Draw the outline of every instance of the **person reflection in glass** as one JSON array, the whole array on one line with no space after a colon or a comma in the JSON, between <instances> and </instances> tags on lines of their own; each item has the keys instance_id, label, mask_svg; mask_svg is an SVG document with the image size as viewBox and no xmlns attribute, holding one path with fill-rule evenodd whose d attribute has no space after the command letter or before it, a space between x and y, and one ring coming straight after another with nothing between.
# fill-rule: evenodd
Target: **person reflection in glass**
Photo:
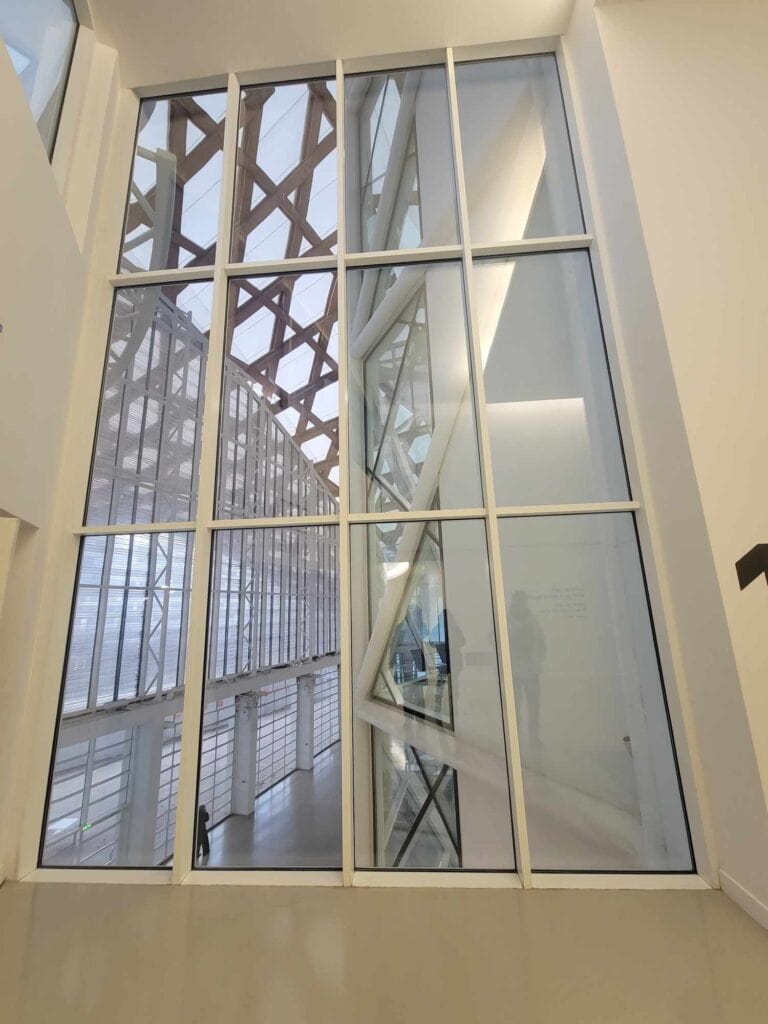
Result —
<instances>
[{"instance_id":1,"label":"person reflection in glass","mask_svg":"<svg viewBox=\"0 0 768 1024\"><path fill-rule=\"evenodd\" d=\"M452 657L457 670L461 668L462 652L465 643L465 639L453 616L444 608L439 614L436 622L430 633L430 643L434 646L441 663L444 668L441 674L449 678L451 674L451 663Z\"/></svg>"},{"instance_id":2,"label":"person reflection in glass","mask_svg":"<svg viewBox=\"0 0 768 1024\"><path fill-rule=\"evenodd\" d=\"M526 591L518 590L511 595L508 620L512 669L517 693L523 695L525 734L531 747L541 747L540 730L540 675L546 655L546 644L543 630L529 606Z\"/></svg>"},{"instance_id":3,"label":"person reflection in glass","mask_svg":"<svg viewBox=\"0 0 768 1024\"><path fill-rule=\"evenodd\" d=\"M434 689L434 712L439 721L446 723L450 720L453 686L456 680L454 673L459 673L462 667L465 638L453 615L444 608L438 614L435 624L430 632L429 643L433 651L437 685Z\"/></svg>"}]
</instances>

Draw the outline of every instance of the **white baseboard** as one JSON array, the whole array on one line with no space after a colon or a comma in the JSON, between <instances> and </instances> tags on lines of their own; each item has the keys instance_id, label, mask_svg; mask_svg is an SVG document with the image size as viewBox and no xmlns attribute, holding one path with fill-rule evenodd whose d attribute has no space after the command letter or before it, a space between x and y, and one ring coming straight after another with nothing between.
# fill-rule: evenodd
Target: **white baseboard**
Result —
<instances>
[{"instance_id":1,"label":"white baseboard","mask_svg":"<svg viewBox=\"0 0 768 1024\"><path fill-rule=\"evenodd\" d=\"M764 928L768 929L768 906L747 889L725 872L720 869L719 876L722 890L743 910Z\"/></svg>"}]
</instances>

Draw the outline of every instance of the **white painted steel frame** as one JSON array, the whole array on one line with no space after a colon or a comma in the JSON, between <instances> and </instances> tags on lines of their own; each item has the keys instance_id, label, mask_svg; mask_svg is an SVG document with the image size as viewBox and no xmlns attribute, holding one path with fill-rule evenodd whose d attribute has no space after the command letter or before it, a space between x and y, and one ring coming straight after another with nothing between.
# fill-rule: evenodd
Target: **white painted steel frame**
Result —
<instances>
[{"instance_id":1,"label":"white painted steel frame","mask_svg":"<svg viewBox=\"0 0 768 1024\"><path fill-rule=\"evenodd\" d=\"M181 760L177 809L176 838L172 870L174 883L182 881L192 869L196 823L197 782L204 690L207 616L213 530L196 526L194 554L195 563L191 596L186 668ZM237 132L240 102L240 86L233 74L228 79L219 217L214 271L211 325L205 384L205 401L201 434L201 451L199 464L197 513L214 508L224 350L228 283L224 265L230 250L234 193Z\"/></svg>"},{"instance_id":2,"label":"white painted steel frame","mask_svg":"<svg viewBox=\"0 0 768 1024\"><path fill-rule=\"evenodd\" d=\"M448 95L454 152L456 191L458 199L460 237L463 245L463 268L471 371L476 397L475 407L480 455L480 468L486 507L486 533L491 581L491 596L499 664L510 789L512 802L516 867L524 887L531 887L532 878L523 790L522 764L520 751L503 585L501 554L488 422L482 357L475 300L473 255L468 244L470 233L453 50L449 48L447 54Z\"/></svg>"},{"instance_id":3,"label":"white painted steel frame","mask_svg":"<svg viewBox=\"0 0 768 1024\"><path fill-rule=\"evenodd\" d=\"M36 663L53 679L43 706L50 709L57 698L65 652L65 620L69 614L79 538L95 535L194 531L194 572L190 605L176 836L172 871L152 869L35 868L52 747L53 721L41 723L33 757L37 772L24 824L18 875L25 880L205 884L580 888L698 888L718 885L708 816L702 804L702 790L688 697L681 678L679 653L663 571L651 555L659 550L658 530L641 497L646 474L621 344L610 324L617 319L609 277L597 253L589 195L590 172L574 133L570 134L587 231L581 235L470 245L454 62L556 52L569 127L579 122L563 71L565 63L559 40L545 39L336 62L338 243L337 255L240 264L229 262L240 92L243 85L335 75L331 64L229 75L216 260L212 267L104 275L100 268L112 265L122 227L137 97L222 86L224 80L183 82L164 89L142 89L123 97L108 174L107 229L102 229L94 261L78 378L94 403L82 402L67 438L67 450L78 454L70 466L68 492L57 499L64 529L49 553L46 598L57 623L55 655L35 649ZM668 697L699 874L607 874L533 873L530 866L510 654L505 615L498 523L500 517L624 511L636 514ZM354 857L349 526L356 523L429 519L482 519L486 525L514 820L517 873L356 871ZM340 697L342 784L342 871L192 870L211 550L214 531L248 528L324 525L339 525L340 626L341 630ZM473 257L590 249L633 499L628 501L552 506L498 507L495 499L473 283ZM346 269L441 260L461 261L463 267L485 507L397 513L350 513L348 463ZM213 517L228 281L237 277L313 270L335 270L339 276L339 515L221 520ZM99 381L87 358L103 360L113 288L201 280L213 281L211 331L206 373L196 520L192 522L97 526L69 525L83 505L71 480L87 486L89 463L76 445L95 424ZM346 253L344 170L344 75L444 62L446 66L461 244L394 252Z\"/></svg>"}]
</instances>

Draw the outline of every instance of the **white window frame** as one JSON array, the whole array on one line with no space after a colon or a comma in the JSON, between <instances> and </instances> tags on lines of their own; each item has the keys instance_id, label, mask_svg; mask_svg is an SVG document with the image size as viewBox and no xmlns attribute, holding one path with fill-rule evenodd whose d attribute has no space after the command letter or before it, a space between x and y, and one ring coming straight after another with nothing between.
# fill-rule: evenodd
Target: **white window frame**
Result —
<instances>
[{"instance_id":1,"label":"white window frame","mask_svg":"<svg viewBox=\"0 0 768 1024\"><path fill-rule=\"evenodd\" d=\"M639 420L632 401L609 270L601 254L590 195L593 176L583 144L582 117L571 91L560 38L453 48L226 75L122 93L119 103L88 292L70 422L65 445L66 477L57 495L57 526L50 545L43 615L53 626L33 653L42 692L35 708L39 717L17 874L22 880L201 885L327 885L331 886L485 888L704 889L718 886L714 845L702 797L703 787L667 583L661 560L658 525L642 495L648 491ZM536 873L531 871L509 645L506 627L498 516L567 514L576 512L631 512L636 520L695 859L697 873ZM482 519L486 525L513 806L517 869L516 873L367 871L354 867L350 579L350 525L388 520L403 521L433 519ZM342 871L192 870L200 728L203 707L207 609L213 535L220 529L332 524L339 527L340 624L341 630L340 699L342 784ZM172 870L40 868L37 862L79 543L87 535L188 531L195 533L175 847ZM570 250L589 251L633 500L586 504L499 508L495 500L473 284L473 257ZM486 508L388 514L350 512L347 405L343 388L347 379L346 268L442 259L461 260L467 292L468 330L476 392L481 468L486 498ZM333 270L338 273L340 494L338 515L217 521L213 516L226 306L229 279L246 274L277 274L311 269ZM97 526L81 525L114 288L203 279L213 281L212 319L206 372L196 519L192 522ZM470 246L455 74L456 62L554 53L560 77L585 222L585 234ZM345 234L344 141L344 75L436 64L446 67L461 243L426 249L347 254ZM337 255L238 264L229 262L240 94L243 86L335 76L337 93L338 247ZM110 275L119 251L139 98L227 87L227 103L216 263L212 267Z\"/></svg>"}]
</instances>

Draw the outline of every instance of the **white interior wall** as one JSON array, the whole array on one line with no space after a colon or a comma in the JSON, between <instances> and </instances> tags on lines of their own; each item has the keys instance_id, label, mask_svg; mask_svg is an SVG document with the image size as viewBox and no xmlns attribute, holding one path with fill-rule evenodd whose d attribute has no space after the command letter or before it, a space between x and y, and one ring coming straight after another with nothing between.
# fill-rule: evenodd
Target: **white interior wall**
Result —
<instances>
[{"instance_id":1,"label":"white interior wall","mask_svg":"<svg viewBox=\"0 0 768 1024\"><path fill-rule=\"evenodd\" d=\"M641 535L656 534L662 586L677 633L670 645L688 690L706 793L720 870L753 896L752 912L768 921L768 816L759 763L768 749L765 627L768 599L762 580L739 594L733 563L744 551L768 536L766 478L754 469L764 462L766 434L758 382L766 380L765 289L760 280L760 230L768 219L758 164L764 168L768 139L758 133L765 101L764 56L768 9L757 3L630 2L594 7L592 0L578 0L564 47L592 188L594 217L610 271L604 274L636 412L638 460L646 469L648 516L640 516ZM658 621L663 648L668 646L663 623Z\"/></svg>"},{"instance_id":2,"label":"white interior wall","mask_svg":"<svg viewBox=\"0 0 768 1024\"><path fill-rule=\"evenodd\" d=\"M3 139L3 171L0 180L0 222L4 239L0 254L0 410L0 511L21 521L14 554L9 568L0 629L0 869L13 870L17 832L17 811L25 796L14 787L23 774L18 763L25 710L35 698L32 685L32 661L36 638L45 641L45 623L41 621L43 575L58 483L67 484L66 468L62 464L62 444L72 400L71 384L79 339L88 264L88 241L93 228L105 142L104 123L117 86L115 54L82 29L76 71L81 84L70 91L55 168L50 163L23 92L4 47L0 47L0 129ZM80 166L87 165L92 172L66 184L75 152ZM95 68L100 74L98 92L86 89Z\"/></svg>"},{"instance_id":3,"label":"white interior wall","mask_svg":"<svg viewBox=\"0 0 768 1024\"><path fill-rule=\"evenodd\" d=\"M0 219L3 235L0 271L3 370L0 380L0 406L3 410L3 430L0 436L0 509L39 527L45 520L52 480L56 476L61 423L66 413L69 396L60 383L68 378L77 337L84 284L84 263L41 140L7 53L3 47L0 53L0 118L3 134L3 173L0 185ZM24 466L34 467L34 471L18 472Z\"/></svg>"},{"instance_id":4,"label":"white interior wall","mask_svg":"<svg viewBox=\"0 0 768 1024\"><path fill-rule=\"evenodd\" d=\"M496 3L469 4L464 0L393 0L383 5L380 0L285 0L277 8L263 0L230 0L217 4L213 18L210 0L159 3L155 0L88 0L98 38L119 50L123 80L128 87L140 87L259 68L292 67L305 63L454 46L556 36L566 29L573 0L506 0Z\"/></svg>"},{"instance_id":5,"label":"white interior wall","mask_svg":"<svg viewBox=\"0 0 768 1024\"><path fill-rule=\"evenodd\" d=\"M77 337L84 280L84 266L55 183L52 170L20 84L4 47L0 47L0 129L3 135L3 174L0 180L0 222L3 226L3 245L0 251L0 319L3 323L0 398L3 420L0 436L0 510L23 522L7 577L6 600L0 620L0 647L3 653L0 686L0 872L10 868L11 851L3 848L12 831L8 823L16 737L28 679L32 624L37 597L35 582L39 579L52 496L51 482L57 475L60 437L70 397L60 383L68 378Z\"/></svg>"},{"instance_id":6,"label":"white interior wall","mask_svg":"<svg viewBox=\"0 0 768 1024\"><path fill-rule=\"evenodd\" d=\"M624 136L644 232L722 595L764 787L768 790L768 592L762 579L741 593L733 563L756 544L768 541L768 475L759 468L767 462L768 434L764 386L768 378L768 292L766 288L768 217L765 189L768 157L766 46L768 42L768 5L762 0L729 0L695 5L688 0L647 0L606 6L597 16Z\"/></svg>"}]
</instances>

